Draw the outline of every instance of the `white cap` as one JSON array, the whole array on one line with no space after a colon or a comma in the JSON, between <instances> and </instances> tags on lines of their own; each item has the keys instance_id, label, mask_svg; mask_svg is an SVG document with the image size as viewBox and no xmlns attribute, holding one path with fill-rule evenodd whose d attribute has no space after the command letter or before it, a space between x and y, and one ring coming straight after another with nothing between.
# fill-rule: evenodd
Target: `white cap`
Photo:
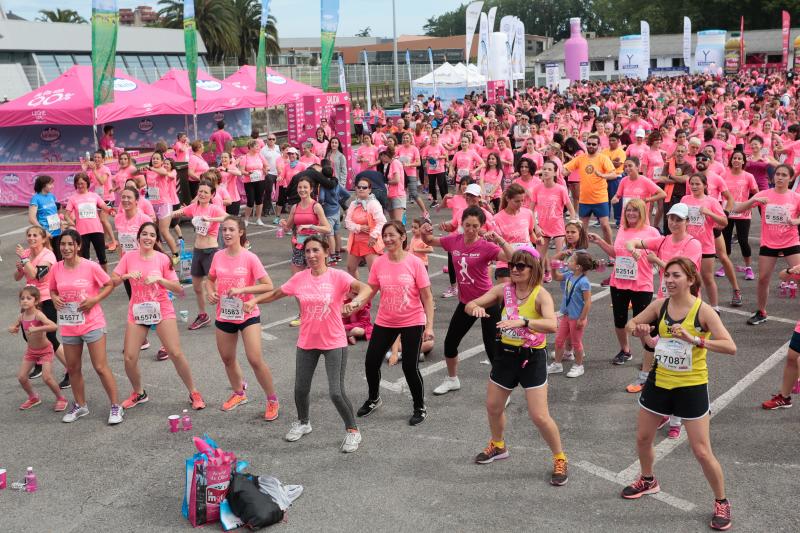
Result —
<instances>
[{"instance_id":1,"label":"white cap","mask_svg":"<svg viewBox=\"0 0 800 533\"><path fill-rule=\"evenodd\" d=\"M287 153L292 153L299 156L299 152L296 148L292 147L290 147L287 149Z\"/></svg>"},{"instance_id":2,"label":"white cap","mask_svg":"<svg viewBox=\"0 0 800 533\"><path fill-rule=\"evenodd\" d=\"M688 219L689 215L689 210L687 205L683 203L677 203L671 207L667 215L673 215L677 216L682 219Z\"/></svg>"},{"instance_id":3,"label":"white cap","mask_svg":"<svg viewBox=\"0 0 800 533\"><path fill-rule=\"evenodd\" d=\"M465 191L465 194L469 194L475 196L481 196L482 193L481 188L479 184L471 183L473 184L468 185Z\"/></svg>"},{"instance_id":4,"label":"white cap","mask_svg":"<svg viewBox=\"0 0 800 533\"><path fill-rule=\"evenodd\" d=\"M635 137L638 138L644 138L646 135L645 130L642 128L638 128L635 133Z\"/></svg>"}]
</instances>

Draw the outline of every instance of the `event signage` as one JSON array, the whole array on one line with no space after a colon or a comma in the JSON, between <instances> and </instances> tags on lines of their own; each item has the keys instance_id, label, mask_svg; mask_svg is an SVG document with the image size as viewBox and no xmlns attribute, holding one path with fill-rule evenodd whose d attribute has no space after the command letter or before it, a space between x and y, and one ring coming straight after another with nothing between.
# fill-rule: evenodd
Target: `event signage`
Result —
<instances>
[{"instance_id":1,"label":"event signage","mask_svg":"<svg viewBox=\"0 0 800 533\"><path fill-rule=\"evenodd\" d=\"M366 50L362 51L363 56L365 71L366 98L367 109L371 111L372 104L371 95L371 89L370 80L368 59Z\"/></svg>"},{"instance_id":2,"label":"event signage","mask_svg":"<svg viewBox=\"0 0 800 533\"><path fill-rule=\"evenodd\" d=\"M790 14L786 11L782 11L782 61L781 66L783 71L786 71L788 66L789 45L790 31Z\"/></svg>"},{"instance_id":3,"label":"event signage","mask_svg":"<svg viewBox=\"0 0 800 533\"><path fill-rule=\"evenodd\" d=\"M697 32L697 43L695 51L695 55L694 72L704 73L708 72L712 69L724 65L724 51L726 36L726 30L706 30Z\"/></svg>"},{"instance_id":4,"label":"event signage","mask_svg":"<svg viewBox=\"0 0 800 533\"><path fill-rule=\"evenodd\" d=\"M93 99L95 108L105 103L114 102L114 77L116 49L119 18L117 0L93 0L92 9L92 50L91 54L93 74Z\"/></svg>"},{"instance_id":5,"label":"event signage","mask_svg":"<svg viewBox=\"0 0 800 533\"><path fill-rule=\"evenodd\" d=\"M197 100L196 86L197 82L197 30L196 25L194 0L188 0L184 2L184 20L183 20L186 63L190 89L193 101Z\"/></svg>"},{"instance_id":6,"label":"event signage","mask_svg":"<svg viewBox=\"0 0 800 533\"><path fill-rule=\"evenodd\" d=\"M642 55L642 42L641 35L628 35L620 37L620 45L618 61L618 69L621 76L629 78L639 78L641 74L641 70L640 65L643 60Z\"/></svg>"},{"instance_id":7,"label":"event signage","mask_svg":"<svg viewBox=\"0 0 800 533\"><path fill-rule=\"evenodd\" d=\"M484 2L482 1L477 1L469 4L466 10L466 46L465 50L466 64L469 65L469 61L472 43L475 31Z\"/></svg>"},{"instance_id":8,"label":"event signage","mask_svg":"<svg viewBox=\"0 0 800 533\"><path fill-rule=\"evenodd\" d=\"M434 65L433 55L431 46L428 49L428 56L432 75L433 81L433 85L434 97L438 97L437 88L436 77Z\"/></svg>"},{"instance_id":9,"label":"event signage","mask_svg":"<svg viewBox=\"0 0 800 533\"><path fill-rule=\"evenodd\" d=\"M688 17L684 17L683 20L684 23L683 28L683 54L684 66L689 67L692 65L691 58L691 21Z\"/></svg>"},{"instance_id":10,"label":"event signage","mask_svg":"<svg viewBox=\"0 0 800 533\"><path fill-rule=\"evenodd\" d=\"M525 71L525 48L524 23L519 18L515 18L512 53L512 79L524 79Z\"/></svg>"},{"instance_id":11,"label":"event signage","mask_svg":"<svg viewBox=\"0 0 800 533\"><path fill-rule=\"evenodd\" d=\"M266 60L266 28L268 21L270 0L261 0L260 28L259 33L258 50L256 62L256 91L264 93L266 102L268 90Z\"/></svg>"},{"instance_id":12,"label":"event signage","mask_svg":"<svg viewBox=\"0 0 800 533\"><path fill-rule=\"evenodd\" d=\"M339 55L338 59L339 75L339 79L340 91L343 93L347 92L346 80L345 69L344 63L342 55Z\"/></svg>"},{"instance_id":13,"label":"event signage","mask_svg":"<svg viewBox=\"0 0 800 533\"><path fill-rule=\"evenodd\" d=\"M546 86L551 89L557 88L559 79L559 67L558 63L546 63L545 68L546 82Z\"/></svg>"},{"instance_id":14,"label":"event signage","mask_svg":"<svg viewBox=\"0 0 800 533\"><path fill-rule=\"evenodd\" d=\"M642 59L640 63L640 73L639 75L640 79L647 79L649 70L651 53L650 50L650 30L649 23L645 21L640 21L640 31L642 43L641 48L641 55Z\"/></svg>"},{"instance_id":15,"label":"event signage","mask_svg":"<svg viewBox=\"0 0 800 533\"><path fill-rule=\"evenodd\" d=\"M339 0L321 0L321 87L324 92L328 92L330 66L333 56L336 34L338 29L340 5Z\"/></svg>"},{"instance_id":16,"label":"event signage","mask_svg":"<svg viewBox=\"0 0 800 533\"><path fill-rule=\"evenodd\" d=\"M580 81L588 81L590 78L590 66L589 62L579 62Z\"/></svg>"},{"instance_id":17,"label":"event signage","mask_svg":"<svg viewBox=\"0 0 800 533\"><path fill-rule=\"evenodd\" d=\"M478 53L477 62L480 74L487 77L489 73L489 30L488 17L486 13L481 13L480 16Z\"/></svg>"}]
</instances>

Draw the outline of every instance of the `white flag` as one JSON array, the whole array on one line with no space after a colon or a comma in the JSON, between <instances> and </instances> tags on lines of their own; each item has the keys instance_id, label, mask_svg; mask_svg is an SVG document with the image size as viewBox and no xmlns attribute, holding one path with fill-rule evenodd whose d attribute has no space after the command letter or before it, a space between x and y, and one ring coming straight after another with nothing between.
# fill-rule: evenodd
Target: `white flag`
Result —
<instances>
[{"instance_id":1,"label":"white flag","mask_svg":"<svg viewBox=\"0 0 800 533\"><path fill-rule=\"evenodd\" d=\"M518 17L516 20L514 37L513 56L512 60L514 67L514 79L524 79L525 73L525 34L524 24Z\"/></svg>"},{"instance_id":2,"label":"white flag","mask_svg":"<svg viewBox=\"0 0 800 533\"><path fill-rule=\"evenodd\" d=\"M489 67L489 52L488 48L489 44L489 38L488 19L487 14L482 12L480 15L479 36L479 40L477 64L480 74L488 77Z\"/></svg>"},{"instance_id":3,"label":"white flag","mask_svg":"<svg viewBox=\"0 0 800 533\"><path fill-rule=\"evenodd\" d=\"M691 59L691 21L688 17L684 17L683 22L684 22L683 37L683 54L684 66L691 68L692 64Z\"/></svg>"},{"instance_id":4,"label":"white flag","mask_svg":"<svg viewBox=\"0 0 800 533\"><path fill-rule=\"evenodd\" d=\"M488 15L488 24L489 44L489 48L491 51L492 43L492 35L494 31L495 18L497 10L497 6L490 8Z\"/></svg>"},{"instance_id":5,"label":"white flag","mask_svg":"<svg viewBox=\"0 0 800 533\"><path fill-rule=\"evenodd\" d=\"M470 3L466 10L466 46L465 51L466 63L468 67L472 43L479 18L484 3L482 0Z\"/></svg>"},{"instance_id":6,"label":"white flag","mask_svg":"<svg viewBox=\"0 0 800 533\"><path fill-rule=\"evenodd\" d=\"M650 58L650 30L649 23L645 21L640 21L640 32L642 41L641 50L642 59L640 65L640 79L644 80L649 76Z\"/></svg>"}]
</instances>

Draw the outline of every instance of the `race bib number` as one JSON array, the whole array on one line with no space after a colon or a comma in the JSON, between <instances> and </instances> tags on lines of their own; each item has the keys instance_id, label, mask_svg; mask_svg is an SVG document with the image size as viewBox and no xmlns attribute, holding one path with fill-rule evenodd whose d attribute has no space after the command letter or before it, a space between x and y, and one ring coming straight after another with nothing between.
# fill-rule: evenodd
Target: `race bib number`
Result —
<instances>
[{"instance_id":1,"label":"race bib number","mask_svg":"<svg viewBox=\"0 0 800 533\"><path fill-rule=\"evenodd\" d=\"M58 214L54 214L46 216L46 221L48 229L50 232L58 230L61 226L60 219Z\"/></svg>"},{"instance_id":2,"label":"race bib number","mask_svg":"<svg viewBox=\"0 0 800 533\"><path fill-rule=\"evenodd\" d=\"M78 214L79 218L84 219L93 219L97 218L97 207L95 203L90 203L82 203L78 205Z\"/></svg>"},{"instance_id":3,"label":"race bib number","mask_svg":"<svg viewBox=\"0 0 800 533\"><path fill-rule=\"evenodd\" d=\"M261 181L265 178L264 177L263 173L260 171L254 171L250 173L250 178L251 182L256 182Z\"/></svg>"},{"instance_id":4,"label":"race bib number","mask_svg":"<svg viewBox=\"0 0 800 533\"><path fill-rule=\"evenodd\" d=\"M400 156L399 159L403 166L407 166L411 163L411 159L407 156Z\"/></svg>"},{"instance_id":5,"label":"race bib number","mask_svg":"<svg viewBox=\"0 0 800 533\"><path fill-rule=\"evenodd\" d=\"M160 323L162 319L159 301L158 303L151 301L134 304L132 308L132 313L136 324L145 325L154 325Z\"/></svg>"},{"instance_id":6,"label":"race bib number","mask_svg":"<svg viewBox=\"0 0 800 533\"><path fill-rule=\"evenodd\" d=\"M470 171L467 169L460 169L457 171L457 175L461 178L467 177L470 175Z\"/></svg>"},{"instance_id":7,"label":"race bib number","mask_svg":"<svg viewBox=\"0 0 800 533\"><path fill-rule=\"evenodd\" d=\"M103 186L98 186L97 188L96 186L95 192L98 196L102 197L104 196L104 192L105 190Z\"/></svg>"},{"instance_id":8,"label":"race bib number","mask_svg":"<svg viewBox=\"0 0 800 533\"><path fill-rule=\"evenodd\" d=\"M688 220L688 224L694 226L703 226L705 222L705 216L700 213L700 208L696 206L690 206L688 210L689 216Z\"/></svg>"},{"instance_id":9,"label":"race bib number","mask_svg":"<svg viewBox=\"0 0 800 533\"><path fill-rule=\"evenodd\" d=\"M680 339L672 338L660 338L655 348L655 359L659 365L668 370L679 372L688 372L692 370L692 350L693 346L689 343Z\"/></svg>"},{"instance_id":10,"label":"race bib number","mask_svg":"<svg viewBox=\"0 0 800 533\"><path fill-rule=\"evenodd\" d=\"M138 244L136 240L136 235L132 233L118 233L118 239L123 251L128 252L134 251L138 249Z\"/></svg>"},{"instance_id":11,"label":"race bib number","mask_svg":"<svg viewBox=\"0 0 800 533\"><path fill-rule=\"evenodd\" d=\"M160 191L158 187L152 186L148 186L147 189L147 198L152 201L160 201Z\"/></svg>"},{"instance_id":12,"label":"race bib number","mask_svg":"<svg viewBox=\"0 0 800 533\"><path fill-rule=\"evenodd\" d=\"M192 218L192 223L195 229L197 235L205 236L208 235L209 226L209 222L203 220L201 216L196 216Z\"/></svg>"},{"instance_id":13,"label":"race bib number","mask_svg":"<svg viewBox=\"0 0 800 533\"><path fill-rule=\"evenodd\" d=\"M496 188L496 184L485 184L485 192L487 196L491 196L494 192Z\"/></svg>"},{"instance_id":14,"label":"race bib number","mask_svg":"<svg viewBox=\"0 0 800 533\"><path fill-rule=\"evenodd\" d=\"M769 224L784 225L788 223L788 215L786 210L783 205L766 205L765 212L765 221Z\"/></svg>"},{"instance_id":15,"label":"race bib number","mask_svg":"<svg viewBox=\"0 0 800 533\"><path fill-rule=\"evenodd\" d=\"M85 316L83 312L78 309L78 302L67 302L64 307L57 310L57 320L59 325L76 326L85 324Z\"/></svg>"},{"instance_id":16,"label":"race bib number","mask_svg":"<svg viewBox=\"0 0 800 533\"><path fill-rule=\"evenodd\" d=\"M235 321L244 321L243 302L241 299L233 297L222 297L220 300L220 319Z\"/></svg>"},{"instance_id":17,"label":"race bib number","mask_svg":"<svg viewBox=\"0 0 800 533\"><path fill-rule=\"evenodd\" d=\"M516 250L525 247L530 247L533 245L529 242L523 242L519 243L509 243L514 250Z\"/></svg>"},{"instance_id":18,"label":"race bib number","mask_svg":"<svg viewBox=\"0 0 800 533\"><path fill-rule=\"evenodd\" d=\"M663 167L658 166L653 168L653 175L654 179L657 179L661 177L663 172Z\"/></svg>"},{"instance_id":19,"label":"race bib number","mask_svg":"<svg viewBox=\"0 0 800 533\"><path fill-rule=\"evenodd\" d=\"M625 256L617 256L615 262L614 270L616 279L634 281L637 279L638 271L638 263L633 257Z\"/></svg>"}]
</instances>

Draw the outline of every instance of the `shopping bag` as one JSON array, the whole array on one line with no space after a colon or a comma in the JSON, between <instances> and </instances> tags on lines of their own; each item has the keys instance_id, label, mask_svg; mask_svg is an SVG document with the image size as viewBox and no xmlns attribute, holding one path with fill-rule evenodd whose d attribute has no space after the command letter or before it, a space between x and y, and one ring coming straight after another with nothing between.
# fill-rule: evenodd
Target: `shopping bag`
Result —
<instances>
[{"instance_id":1,"label":"shopping bag","mask_svg":"<svg viewBox=\"0 0 800 533\"><path fill-rule=\"evenodd\" d=\"M212 439L205 435L203 440L195 438L195 443L202 452L197 453L186 459L185 464L185 488L181 514L195 527L205 524L220 521L220 504L225 498L229 487L232 471L237 468L243 468L244 464L237 465L235 454L223 451Z\"/></svg>"}]
</instances>

